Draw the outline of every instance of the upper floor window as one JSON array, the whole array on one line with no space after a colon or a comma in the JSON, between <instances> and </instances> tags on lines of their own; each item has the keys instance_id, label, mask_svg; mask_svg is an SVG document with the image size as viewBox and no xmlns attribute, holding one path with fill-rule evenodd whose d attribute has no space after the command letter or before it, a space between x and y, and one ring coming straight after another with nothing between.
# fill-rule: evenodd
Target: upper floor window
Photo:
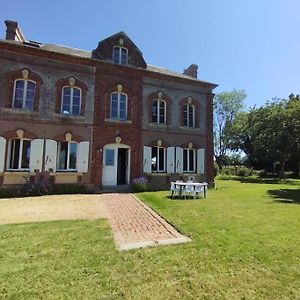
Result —
<instances>
[{"instance_id":1,"label":"upper floor window","mask_svg":"<svg viewBox=\"0 0 300 300\"><path fill-rule=\"evenodd\" d=\"M36 83L29 80L19 79L14 81L14 89L12 105L13 108L18 108L32 111L34 107L34 103L36 88Z\"/></svg>"},{"instance_id":2,"label":"upper floor window","mask_svg":"<svg viewBox=\"0 0 300 300\"><path fill-rule=\"evenodd\" d=\"M31 141L27 139L13 139L9 141L8 148L8 169L15 170L27 170L29 169L30 157Z\"/></svg>"},{"instance_id":3,"label":"upper floor window","mask_svg":"<svg viewBox=\"0 0 300 300\"><path fill-rule=\"evenodd\" d=\"M165 155L166 157L166 152L165 148L161 147L152 147L151 150L151 166L152 172L164 172L165 170L165 166L166 160Z\"/></svg>"},{"instance_id":4,"label":"upper floor window","mask_svg":"<svg viewBox=\"0 0 300 300\"><path fill-rule=\"evenodd\" d=\"M75 171L77 167L77 143L75 142L60 142L58 145L57 169L63 171Z\"/></svg>"},{"instance_id":5,"label":"upper floor window","mask_svg":"<svg viewBox=\"0 0 300 300\"><path fill-rule=\"evenodd\" d=\"M61 112L63 114L78 116L80 115L81 99L81 89L74 87L69 86L65 86L62 90Z\"/></svg>"},{"instance_id":6,"label":"upper floor window","mask_svg":"<svg viewBox=\"0 0 300 300\"><path fill-rule=\"evenodd\" d=\"M183 126L188 127L195 127L195 109L194 105L190 104L185 104L183 108Z\"/></svg>"},{"instance_id":7,"label":"upper floor window","mask_svg":"<svg viewBox=\"0 0 300 300\"><path fill-rule=\"evenodd\" d=\"M127 95L123 93L117 92L115 92L111 94L111 103L110 108L111 106L110 113L110 118L113 119L126 120L127 118Z\"/></svg>"},{"instance_id":8,"label":"upper floor window","mask_svg":"<svg viewBox=\"0 0 300 300\"><path fill-rule=\"evenodd\" d=\"M128 50L126 48L120 47L114 47L113 50L113 62L119 64L126 65L128 62Z\"/></svg>"},{"instance_id":9,"label":"upper floor window","mask_svg":"<svg viewBox=\"0 0 300 300\"><path fill-rule=\"evenodd\" d=\"M195 149L183 149L183 171L186 172L195 172L196 168L196 160Z\"/></svg>"},{"instance_id":10,"label":"upper floor window","mask_svg":"<svg viewBox=\"0 0 300 300\"><path fill-rule=\"evenodd\" d=\"M166 102L163 100L159 99L155 99L152 103L152 122L154 123L158 123L165 124L166 122Z\"/></svg>"}]
</instances>

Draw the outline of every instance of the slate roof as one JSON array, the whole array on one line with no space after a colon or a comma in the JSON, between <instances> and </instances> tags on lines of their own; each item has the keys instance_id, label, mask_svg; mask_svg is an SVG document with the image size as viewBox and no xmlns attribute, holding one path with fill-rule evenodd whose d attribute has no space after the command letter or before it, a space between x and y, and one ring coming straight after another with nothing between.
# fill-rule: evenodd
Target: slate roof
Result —
<instances>
[{"instance_id":1,"label":"slate roof","mask_svg":"<svg viewBox=\"0 0 300 300\"><path fill-rule=\"evenodd\" d=\"M24 43L16 41L10 40L6 40L0 39L0 42L15 44L20 46L27 47L32 47L40 49L51 52L67 55L74 56L87 59L92 59L92 51L88 51L80 49L63 46L59 45L42 43L28 41ZM206 81L183 74L169 70L165 68L151 65L147 63L147 71L175 77L180 78L186 79L212 85L214 89L217 85Z\"/></svg>"}]
</instances>

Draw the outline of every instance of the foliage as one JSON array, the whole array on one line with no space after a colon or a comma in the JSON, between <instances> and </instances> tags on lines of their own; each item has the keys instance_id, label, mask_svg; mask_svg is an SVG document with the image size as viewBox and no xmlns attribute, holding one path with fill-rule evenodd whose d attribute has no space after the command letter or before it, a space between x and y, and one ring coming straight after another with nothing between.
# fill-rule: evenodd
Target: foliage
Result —
<instances>
[{"instance_id":1,"label":"foliage","mask_svg":"<svg viewBox=\"0 0 300 300\"><path fill-rule=\"evenodd\" d=\"M148 183L149 183L147 178L142 176L143 177L139 177L132 180L132 182L131 186L134 192L142 192L146 191L148 187Z\"/></svg>"},{"instance_id":2,"label":"foliage","mask_svg":"<svg viewBox=\"0 0 300 300\"><path fill-rule=\"evenodd\" d=\"M238 166L226 166L222 168L222 172L219 174L224 175L231 175L244 177L245 176L249 176L253 175L253 169L245 167L246 166L240 166L236 165Z\"/></svg>"},{"instance_id":3,"label":"foliage","mask_svg":"<svg viewBox=\"0 0 300 300\"><path fill-rule=\"evenodd\" d=\"M300 153L300 102L297 97L292 97L287 100L274 99L263 106L259 108L253 108L248 112L239 113L231 124L228 123L225 129L226 135L228 138L227 143L231 150L243 150L247 156L246 164L256 169L266 169L266 171L276 173L282 177L286 169L295 171L293 172L299 175Z\"/></svg>"},{"instance_id":4,"label":"foliage","mask_svg":"<svg viewBox=\"0 0 300 300\"><path fill-rule=\"evenodd\" d=\"M47 222L0 226L0 298L8 299L189 299L298 299L300 294L299 276L300 239L299 235L300 219L300 212L298 204L285 204L300 198L300 185L276 184L251 184L234 181L220 181L216 180L217 189L208 190L208 200L174 200L168 198L168 192L144 193L138 195L142 199L183 233L191 238L192 242L176 245L162 245L149 248L120 252L116 250L112 234L107 222L103 220L82 220Z\"/></svg>"},{"instance_id":5,"label":"foliage","mask_svg":"<svg viewBox=\"0 0 300 300\"><path fill-rule=\"evenodd\" d=\"M216 161L221 169L222 167L222 160L226 154L228 149L227 141L228 137L227 137L225 129L227 125L234 121L236 116L243 108L244 104L243 102L246 97L245 91L241 90L234 90L230 92L223 92L216 95L214 99L214 133L215 151L215 155Z\"/></svg>"}]
</instances>

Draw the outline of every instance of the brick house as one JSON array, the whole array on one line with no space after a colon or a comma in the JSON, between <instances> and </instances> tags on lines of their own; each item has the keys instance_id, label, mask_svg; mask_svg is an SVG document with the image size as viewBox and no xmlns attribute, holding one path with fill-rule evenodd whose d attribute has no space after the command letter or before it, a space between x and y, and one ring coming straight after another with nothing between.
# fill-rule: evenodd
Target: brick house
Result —
<instances>
[{"instance_id":1,"label":"brick house","mask_svg":"<svg viewBox=\"0 0 300 300\"><path fill-rule=\"evenodd\" d=\"M86 51L41 43L26 40L16 22L6 21L6 39L0 41L0 185L6 185L23 183L23 176L33 176L36 171L47 172L55 183L81 183L92 189L129 184L133 178L144 175L148 177L153 188L163 188L168 186L171 179L188 178L213 183L213 160L212 105L214 84L197 79L197 65L191 65L181 74L147 64L141 52L125 33L121 32L101 41L93 51Z\"/></svg>"}]
</instances>

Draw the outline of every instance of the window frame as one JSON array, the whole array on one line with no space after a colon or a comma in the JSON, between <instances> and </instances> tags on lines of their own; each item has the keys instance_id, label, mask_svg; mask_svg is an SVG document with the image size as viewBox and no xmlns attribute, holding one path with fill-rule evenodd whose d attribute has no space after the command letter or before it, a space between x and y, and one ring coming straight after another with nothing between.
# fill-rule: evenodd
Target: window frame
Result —
<instances>
[{"instance_id":1,"label":"window frame","mask_svg":"<svg viewBox=\"0 0 300 300\"><path fill-rule=\"evenodd\" d=\"M183 151L183 172L186 173L195 173L196 171L196 159L197 153L196 149L184 148ZM193 168L191 171L190 164L190 158L189 160L190 155L190 151L193 151ZM187 164L186 163L187 168L185 170L184 168L184 164L185 152L188 154L186 154Z\"/></svg>"},{"instance_id":2,"label":"window frame","mask_svg":"<svg viewBox=\"0 0 300 300\"><path fill-rule=\"evenodd\" d=\"M128 95L124 93L115 91L110 94L110 119L113 120L125 121L128 120ZM126 114L125 118L120 118L120 103L121 95L124 95L126 100L125 105L126 107L126 111L125 109ZM118 95L117 104L117 117L112 117L112 98L113 94L117 94Z\"/></svg>"},{"instance_id":3,"label":"window frame","mask_svg":"<svg viewBox=\"0 0 300 300\"><path fill-rule=\"evenodd\" d=\"M75 141L59 141L57 145L57 159L56 170L59 172L77 172L77 168L78 158L77 159L78 151L78 147L79 143ZM60 159L61 147L61 143L66 143L68 144L67 155L67 168L65 169L61 169L60 166ZM76 144L76 159L75 168L70 169L70 145L72 144Z\"/></svg>"},{"instance_id":4,"label":"window frame","mask_svg":"<svg viewBox=\"0 0 300 300\"><path fill-rule=\"evenodd\" d=\"M182 123L183 121L183 126L189 128L195 128L195 106L194 104L186 103L183 106L183 118ZM190 124L190 117L189 110L190 106L193 110L193 119L192 126L188 125ZM186 112L186 116L185 113L185 107L187 107ZM185 116L186 118L186 125L185 122Z\"/></svg>"},{"instance_id":5,"label":"window frame","mask_svg":"<svg viewBox=\"0 0 300 300\"><path fill-rule=\"evenodd\" d=\"M166 124L166 116L167 106L167 102L165 100L161 99L154 99L152 100L151 111L151 122L155 124ZM164 103L164 113L163 118L164 116L164 122L160 122L160 116L161 118L160 109L160 104L161 102ZM157 114L157 121L153 121L153 116L154 116L153 112L153 108L155 100L156 101L157 101L156 109L158 113Z\"/></svg>"},{"instance_id":6,"label":"window frame","mask_svg":"<svg viewBox=\"0 0 300 300\"><path fill-rule=\"evenodd\" d=\"M31 141L33 140L26 138L13 138L8 141L7 161L7 166L6 170L9 171L29 171L30 169L30 161L31 145ZM18 164L18 168L10 168L12 156L12 142L16 140L20 140L20 148L18 149L22 149L22 151L19 151ZM29 157L28 168L22 168L22 161L23 153L24 149L23 149L24 141L30 141L30 145L29 149L30 149L29 153Z\"/></svg>"},{"instance_id":7,"label":"window frame","mask_svg":"<svg viewBox=\"0 0 300 300\"><path fill-rule=\"evenodd\" d=\"M122 65L127 65L128 63L128 49L124 47L118 46L114 46L113 48L112 59L113 63L114 63ZM126 52L126 59L124 63L123 64L122 55L122 50L125 50ZM118 49L119 51L117 62L115 59L115 52L116 50L114 49Z\"/></svg>"},{"instance_id":8,"label":"window frame","mask_svg":"<svg viewBox=\"0 0 300 300\"><path fill-rule=\"evenodd\" d=\"M13 90L12 102L12 106L10 106L14 109L20 109L30 111L34 111L35 102L37 90L37 82L33 80L29 79L20 78L16 78L14 81ZM22 108L15 107L16 86L17 81L23 81L24 83L23 95L22 100ZM28 82L30 82L34 83L35 87L34 88L34 93L32 101L32 109L28 109L26 108L26 104L28 88Z\"/></svg>"},{"instance_id":9,"label":"window frame","mask_svg":"<svg viewBox=\"0 0 300 300\"><path fill-rule=\"evenodd\" d=\"M151 149L151 173L165 173L166 171L166 148L164 147L156 146L152 146ZM153 170L153 166L152 162L153 156L153 148L156 148L157 150L157 157L156 170ZM160 153L159 149L163 149L163 169L159 169L160 161L160 157L159 153Z\"/></svg>"},{"instance_id":10,"label":"window frame","mask_svg":"<svg viewBox=\"0 0 300 300\"><path fill-rule=\"evenodd\" d=\"M61 90L61 107L60 111L62 115L71 116L77 117L81 115L81 111L82 97L82 90L81 88L76 86L64 85ZM63 112L63 107L64 89L66 88L70 88L70 112L71 113L67 114ZM79 114L73 114L73 101L74 89L78 89L80 93L79 110Z\"/></svg>"}]
</instances>

